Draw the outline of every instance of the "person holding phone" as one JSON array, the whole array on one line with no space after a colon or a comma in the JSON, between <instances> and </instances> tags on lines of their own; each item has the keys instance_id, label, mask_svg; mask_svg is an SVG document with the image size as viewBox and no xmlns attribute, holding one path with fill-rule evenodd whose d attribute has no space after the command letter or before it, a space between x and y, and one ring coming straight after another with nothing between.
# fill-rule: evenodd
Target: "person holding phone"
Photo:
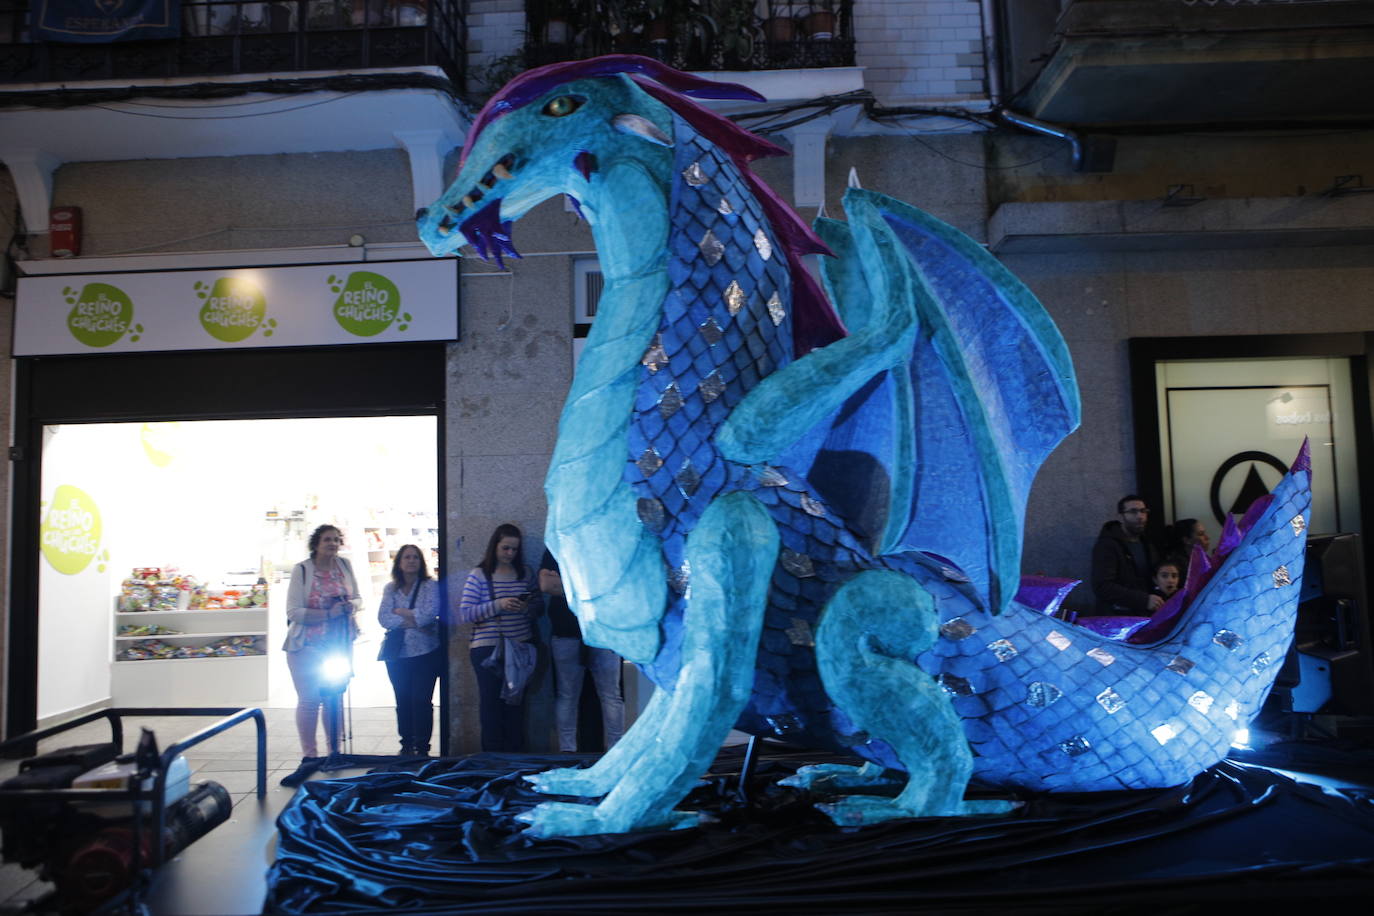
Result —
<instances>
[{"instance_id":1,"label":"person holding phone","mask_svg":"<svg viewBox=\"0 0 1374 916\"><path fill-rule=\"evenodd\" d=\"M465 582L457 614L457 622L473 624L470 653L478 687L482 751L519 752L524 749L523 692L508 690L507 659L529 646L534 640L533 618L541 605L533 600L539 594L533 575L523 558L521 529L507 522L497 527L487 544L481 563L469 573Z\"/></svg>"},{"instance_id":2,"label":"person holding phone","mask_svg":"<svg viewBox=\"0 0 1374 916\"><path fill-rule=\"evenodd\" d=\"M322 709L329 754L338 754L341 728L342 692L332 681L327 665L332 648L336 651L341 640L350 646L358 631L354 616L362 601L350 561L339 555L344 539L338 527L326 523L316 528L308 540L310 556L293 567L288 587L286 612L289 624L284 645L290 674L298 696L296 722L303 758L300 769L282 782L289 786L301 782L312 765L324 759L318 756L317 734Z\"/></svg>"}]
</instances>

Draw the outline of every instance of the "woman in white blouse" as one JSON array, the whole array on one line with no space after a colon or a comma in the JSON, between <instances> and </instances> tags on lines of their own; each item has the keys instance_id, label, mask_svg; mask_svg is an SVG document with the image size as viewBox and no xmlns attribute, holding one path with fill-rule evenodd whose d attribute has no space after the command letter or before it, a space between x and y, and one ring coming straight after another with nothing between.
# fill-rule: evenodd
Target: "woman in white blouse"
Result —
<instances>
[{"instance_id":1,"label":"woman in white blouse","mask_svg":"<svg viewBox=\"0 0 1374 916\"><path fill-rule=\"evenodd\" d=\"M378 612L379 622L387 632L382 653L396 698L397 723L401 756L428 756L433 727L432 697L446 657L439 630L438 619L440 604L438 582L430 577L421 551L416 545L406 544L399 549L394 559L390 582L384 588Z\"/></svg>"}]
</instances>

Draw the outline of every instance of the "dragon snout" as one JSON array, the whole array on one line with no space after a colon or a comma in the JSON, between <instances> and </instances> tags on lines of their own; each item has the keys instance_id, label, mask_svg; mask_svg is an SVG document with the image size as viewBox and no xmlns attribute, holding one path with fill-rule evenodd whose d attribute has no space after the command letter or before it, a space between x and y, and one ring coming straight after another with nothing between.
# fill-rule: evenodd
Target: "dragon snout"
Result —
<instances>
[{"instance_id":1,"label":"dragon snout","mask_svg":"<svg viewBox=\"0 0 1374 916\"><path fill-rule=\"evenodd\" d=\"M502 256L521 257L510 241L510 223L500 219L501 198L499 183L515 177L516 155L508 153L501 158L460 196L458 189L463 186L456 182L438 203L418 210L416 216L422 238L432 233L427 242L436 254L451 251L451 243L443 242L457 229L483 260L493 259L503 267Z\"/></svg>"},{"instance_id":2,"label":"dragon snout","mask_svg":"<svg viewBox=\"0 0 1374 916\"><path fill-rule=\"evenodd\" d=\"M507 153L460 195L459 190L464 186L456 182L438 203L417 213L422 238L427 235L426 224L434 242L429 247L437 253L452 250L452 243L446 242L456 228L483 260L493 259L504 268L503 255L520 258L510 239L510 222L501 220L502 193L499 184L514 178L515 155Z\"/></svg>"},{"instance_id":3,"label":"dragon snout","mask_svg":"<svg viewBox=\"0 0 1374 916\"><path fill-rule=\"evenodd\" d=\"M471 187L462 195L456 203L448 203L444 205L448 214L455 217L461 216L464 211L483 199L487 191L493 189L499 181L509 180L514 177L515 155L508 153L500 159Z\"/></svg>"}]
</instances>

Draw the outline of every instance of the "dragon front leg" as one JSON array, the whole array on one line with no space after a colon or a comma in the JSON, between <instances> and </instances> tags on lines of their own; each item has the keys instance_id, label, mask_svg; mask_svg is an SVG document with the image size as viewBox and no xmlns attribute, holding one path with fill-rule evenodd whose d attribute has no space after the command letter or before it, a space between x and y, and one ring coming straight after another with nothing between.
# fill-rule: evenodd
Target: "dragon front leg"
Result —
<instances>
[{"instance_id":1,"label":"dragon front leg","mask_svg":"<svg viewBox=\"0 0 1374 916\"><path fill-rule=\"evenodd\" d=\"M589 768L560 768L524 776L534 789L544 794L586 797L600 797L606 795L635 767L638 760L650 749L661 733L662 723L668 712L674 694L664 690L655 690L646 706L635 722L625 733L620 740Z\"/></svg>"},{"instance_id":2,"label":"dragon front leg","mask_svg":"<svg viewBox=\"0 0 1374 916\"><path fill-rule=\"evenodd\" d=\"M698 822L697 814L672 810L705 771L750 697L768 589L779 548L778 533L765 508L750 494L737 492L718 497L705 511L687 541L686 554L691 570L690 598L685 614L681 664L675 683L661 690L628 734L587 776L579 787L602 790L610 777L615 781L598 805L547 802L520 816L537 836L567 836L692 826ZM539 789L579 788L576 776L557 770L534 778Z\"/></svg>"},{"instance_id":3,"label":"dragon front leg","mask_svg":"<svg viewBox=\"0 0 1374 916\"><path fill-rule=\"evenodd\" d=\"M896 818L1005 813L1014 805L1005 801L964 801L964 794L974 763L960 720L944 692L914 662L915 656L932 645L938 634L935 604L929 593L910 577L890 571L866 571L843 585L827 603L816 635L818 664L827 693L861 730L890 744L909 775L905 787L894 797L857 794L817 806L840 825L853 826ZM882 769L871 765L860 768L805 767L786 783L818 789L876 787L884 783Z\"/></svg>"}]
</instances>

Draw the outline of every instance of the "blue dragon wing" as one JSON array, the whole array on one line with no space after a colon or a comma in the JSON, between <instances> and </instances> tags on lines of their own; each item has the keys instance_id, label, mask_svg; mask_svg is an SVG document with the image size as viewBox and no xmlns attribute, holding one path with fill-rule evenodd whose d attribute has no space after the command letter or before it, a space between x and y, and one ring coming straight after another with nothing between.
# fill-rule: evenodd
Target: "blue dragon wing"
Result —
<instances>
[{"instance_id":1,"label":"blue dragon wing","mask_svg":"<svg viewBox=\"0 0 1374 916\"><path fill-rule=\"evenodd\" d=\"M882 309L912 308L917 316L914 343L904 361L868 381L835 413L807 477L822 491L882 490L873 484L887 478L887 503L870 514L886 515L877 541L879 554L920 551L950 560L966 575L993 611L1000 611L1017 592L1026 502L1036 471L1052 449L1079 425L1080 401L1070 356L1060 333L1040 303L1022 283L971 238L921 210L874 192L851 188L843 201L850 222L817 224L818 233L840 256L823 264L827 289L850 330L882 318ZM868 441L868 466L881 476L867 484L851 476L841 485L827 465L827 453L858 451ZM891 283L880 297L871 282L877 270L892 271L893 251L902 252L915 278L905 302L893 302Z\"/></svg>"}]
</instances>

